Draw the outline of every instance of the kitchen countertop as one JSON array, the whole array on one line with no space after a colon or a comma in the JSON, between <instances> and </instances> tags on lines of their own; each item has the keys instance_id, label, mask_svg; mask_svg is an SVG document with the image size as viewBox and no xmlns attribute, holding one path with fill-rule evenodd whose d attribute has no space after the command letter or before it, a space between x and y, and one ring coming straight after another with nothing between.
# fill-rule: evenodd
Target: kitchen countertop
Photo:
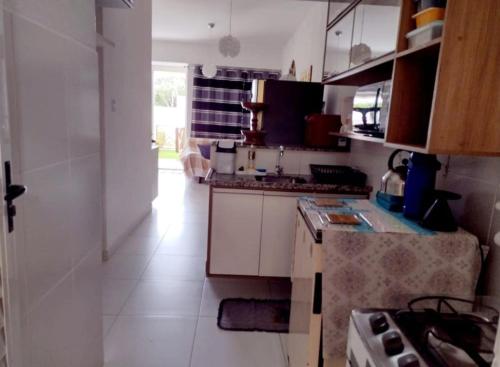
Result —
<instances>
[{"instance_id":1,"label":"kitchen countertop","mask_svg":"<svg viewBox=\"0 0 500 367\"><path fill-rule=\"evenodd\" d=\"M420 227L416 221L409 220L400 213L390 212L379 206L376 202L365 200L356 200L342 199L346 207L320 207L316 206L312 197L303 197L298 200L298 209L301 213L312 235L317 243L322 243L323 231L328 230L350 232L387 232L396 233L430 235L434 232ZM329 224L324 215L329 212L350 213L361 214L363 218L362 225L356 226ZM364 222L366 218L369 222ZM366 217L370 216L370 220Z\"/></svg>"},{"instance_id":2,"label":"kitchen countertop","mask_svg":"<svg viewBox=\"0 0 500 367\"><path fill-rule=\"evenodd\" d=\"M260 181L253 176L249 175L238 175L220 174L211 169L206 178L206 182L211 186L217 188L239 189L248 190L281 191L292 192L314 193L329 194L340 194L363 195L369 196L372 191L372 186L366 186L340 185L330 184L322 184L314 182L313 176L301 175L292 175L284 174L284 176L303 179L306 183L278 182L268 182Z\"/></svg>"}]
</instances>

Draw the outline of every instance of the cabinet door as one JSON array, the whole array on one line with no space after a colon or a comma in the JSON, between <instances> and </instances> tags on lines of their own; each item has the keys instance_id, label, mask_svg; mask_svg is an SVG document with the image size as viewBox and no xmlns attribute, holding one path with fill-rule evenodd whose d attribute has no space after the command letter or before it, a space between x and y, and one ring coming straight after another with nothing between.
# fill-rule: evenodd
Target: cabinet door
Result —
<instances>
[{"instance_id":1,"label":"cabinet door","mask_svg":"<svg viewBox=\"0 0 500 367\"><path fill-rule=\"evenodd\" d=\"M321 325L321 314L313 314L313 306L315 283L315 273L321 272L321 246L314 243L314 241L305 222L300 213L297 213L297 230L294 253L294 265L292 279L292 289L290 323L290 329L288 337L288 354L291 367L317 366L319 357L320 347Z\"/></svg>"},{"instance_id":2,"label":"cabinet door","mask_svg":"<svg viewBox=\"0 0 500 367\"><path fill-rule=\"evenodd\" d=\"M210 253L210 274L255 275L259 275L259 261L261 226L263 196L261 191L254 193L212 193Z\"/></svg>"},{"instance_id":3,"label":"cabinet door","mask_svg":"<svg viewBox=\"0 0 500 367\"><path fill-rule=\"evenodd\" d=\"M292 247L294 242L297 207L297 196L277 196L264 194L262 222L261 250L260 259L260 270L259 274L263 276L290 277Z\"/></svg>"},{"instance_id":4,"label":"cabinet door","mask_svg":"<svg viewBox=\"0 0 500 367\"><path fill-rule=\"evenodd\" d=\"M328 19L328 23L329 23L337 17L343 11L350 5L350 3L345 1L339 0L330 0L329 2Z\"/></svg>"},{"instance_id":5,"label":"cabinet door","mask_svg":"<svg viewBox=\"0 0 500 367\"><path fill-rule=\"evenodd\" d=\"M354 13L354 25L352 37L352 43L350 51L350 63L349 68L355 67L389 53L395 51L399 23L400 7L399 0L390 0L380 1L377 3L372 0L364 0L356 6Z\"/></svg>"},{"instance_id":6,"label":"cabinet door","mask_svg":"<svg viewBox=\"0 0 500 367\"><path fill-rule=\"evenodd\" d=\"M326 37L325 57L324 68L324 76L329 77L343 72L348 70L350 62L350 52L354 18L354 11L351 11L332 27L328 31Z\"/></svg>"}]
</instances>

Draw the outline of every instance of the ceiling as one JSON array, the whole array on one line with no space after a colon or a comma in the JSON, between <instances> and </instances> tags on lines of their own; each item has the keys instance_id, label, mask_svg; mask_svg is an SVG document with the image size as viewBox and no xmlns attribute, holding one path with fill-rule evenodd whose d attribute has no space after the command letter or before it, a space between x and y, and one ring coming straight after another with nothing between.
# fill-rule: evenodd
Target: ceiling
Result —
<instances>
[{"instance_id":1,"label":"ceiling","mask_svg":"<svg viewBox=\"0 0 500 367\"><path fill-rule=\"evenodd\" d=\"M152 33L153 39L183 42L202 42L212 39L217 39L229 32L229 16L230 0L153 0L153 20ZM314 3L310 1L286 0L233 0L232 34L242 40L277 44L286 42L298 26ZM208 26L209 21L215 23L214 29L210 30Z\"/></svg>"}]
</instances>

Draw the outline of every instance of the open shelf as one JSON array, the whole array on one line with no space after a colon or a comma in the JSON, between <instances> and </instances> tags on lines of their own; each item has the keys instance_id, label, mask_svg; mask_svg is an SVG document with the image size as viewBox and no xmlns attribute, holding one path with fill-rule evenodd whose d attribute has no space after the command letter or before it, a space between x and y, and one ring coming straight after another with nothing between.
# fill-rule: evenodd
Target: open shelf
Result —
<instances>
[{"instance_id":1,"label":"open shelf","mask_svg":"<svg viewBox=\"0 0 500 367\"><path fill-rule=\"evenodd\" d=\"M391 53L339 74L327 78L323 80L323 84L334 85L341 85L362 86L386 80L391 79L395 54L396 53Z\"/></svg>"},{"instance_id":2,"label":"open shelf","mask_svg":"<svg viewBox=\"0 0 500 367\"><path fill-rule=\"evenodd\" d=\"M333 132L329 132L329 135L347 138L351 139L364 141L376 143L380 143L380 144L384 143L384 139L382 138L378 138L357 133L347 133Z\"/></svg>"},{"instance_id":3,"label":"open shelf","mask_svg":"<svg viewBox=\"0 0 500 367\"><path fill-rule=\"evenodd\" d=\"M409 57L414 56L418 57L420 55L427 55L432 54L438 56L435 54L439 53L439 50L441 42L441 36L423 45L417 46L400 52L396 54L396 58Z\"/></svg>"}]
</instances>

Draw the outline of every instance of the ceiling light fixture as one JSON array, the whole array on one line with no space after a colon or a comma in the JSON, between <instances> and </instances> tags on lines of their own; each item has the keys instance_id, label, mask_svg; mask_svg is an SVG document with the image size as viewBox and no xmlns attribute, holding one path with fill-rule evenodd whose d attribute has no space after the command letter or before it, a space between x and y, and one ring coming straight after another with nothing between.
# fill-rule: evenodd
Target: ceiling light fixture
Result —
<instances>
[{"instance_id":1,"label":"ceiling light fixture","mask_svg":"<svg viewBox=\"0 0 500 367\"><path fill-rule=\"evenodd\" d=\"M213 78L216 76L217 72L217 68L215 64L212 60L213 60L213 52L209 52L209 61L203 64L201 70L203 75L207 78ZM214 27L215 23L211 22L209 24L208 22L208 27L211 31Z\"/></svg>"},{"instance_id":2,"label":"ceiling light fixture","mask_svg":"<svg viewBox=\"0 0 500 367\"><path fill-rule=\"evenodd\" d=\"M232 29L232 0L230 2L230 9L229 30L229 34L223 37L219 41L219 50L221 54L225 57L230 57L235 58L240 52L240 42L237 38L233 37L231 33Z\"/></svg>"}]
</instances>

